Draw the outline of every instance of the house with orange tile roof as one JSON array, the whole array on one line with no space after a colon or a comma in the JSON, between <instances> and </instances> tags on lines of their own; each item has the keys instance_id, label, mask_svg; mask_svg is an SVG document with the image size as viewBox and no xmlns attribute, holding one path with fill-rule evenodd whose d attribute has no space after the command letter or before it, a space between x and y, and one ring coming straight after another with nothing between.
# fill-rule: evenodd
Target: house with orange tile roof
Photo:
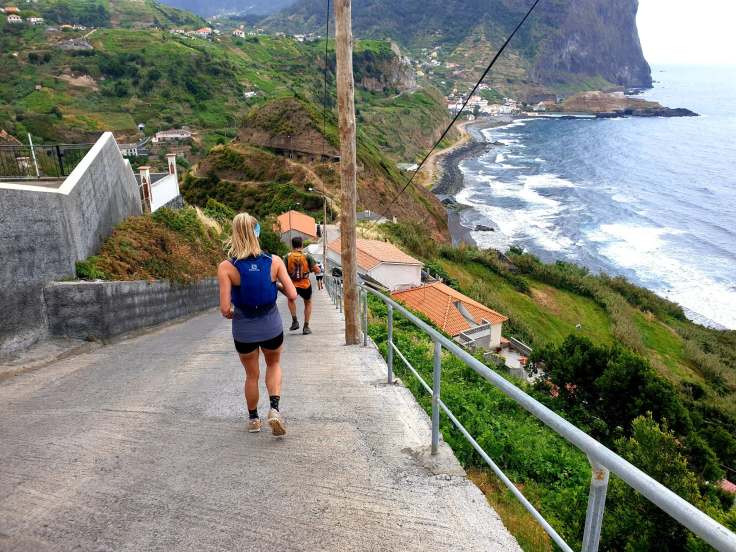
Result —
<instances>
[{"instance_id":1,"label":"house with orange tile roof","mask_svg":"<svg viewBox=\"0 0 736 552\"><path fill-rule=\"evenodd\" d=\"M299 236L305 241L313 241L317 239L317 231L316 222L313 217L297 211L292 210L278 216L274 231L280 234L282 243L283 242L290 246L292 238Z\"/></svg>"},{"instance_id":2,"label":"house with orange tile roof","mask_svg":"<svg viewBox=\"0 0 736 552\"><path fill-rule=\"evenodd\" d=\"M422 313L430 319L436 327L453 337L455 341L466 348L491 350L501 348L502 325L508 318L457 291L441 282L432 282L421 286L392 293L393 298L403 303L411 309Z\"/></svg>"},{"instance_id":3,"label":"house with orange tile roof","mask_svg":"<svg viewBox=\"0 0 736 552\"><path fill-rule=\"evenodd\" d=\"M362 239L356 239L358 272L360 275L374 280L391 291L417 286L421 285L421 277L422 263L418 260L405 253L391 243L376 240ZM340 240L335 240L328 244L328 262L334 265L341 266L341 247Z\"/></svg>"}]
</instances>

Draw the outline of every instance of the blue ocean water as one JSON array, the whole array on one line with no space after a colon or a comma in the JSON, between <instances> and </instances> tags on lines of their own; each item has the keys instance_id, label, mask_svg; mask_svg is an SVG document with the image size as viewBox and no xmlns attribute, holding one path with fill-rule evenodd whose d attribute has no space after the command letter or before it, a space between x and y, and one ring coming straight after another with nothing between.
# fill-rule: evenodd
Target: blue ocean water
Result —
<instances>
[{"instance_id":1,"label":"blue ocean water","mask_svg":"<svg viewBox=\"0 0 736 552\"><path fill-rule=\"evenodd\" d=\"M470 207L461 214L461 222L470 229L479 224L493 225L497 232L472 232L472 237L482 246L504 249L515 243L547 261L566 260L584 265L593 270L622 275L682 305L694 321L736 329L736 67L705 67L665 66L652 68L656 86L642 95L670 107L687 107L702 115L694 118L638 118L591 120L519 120L505 127L480 131L488 141L503 143L486 154L460 163L466 187L455 198Z\"/></svg>"}]
</instances>

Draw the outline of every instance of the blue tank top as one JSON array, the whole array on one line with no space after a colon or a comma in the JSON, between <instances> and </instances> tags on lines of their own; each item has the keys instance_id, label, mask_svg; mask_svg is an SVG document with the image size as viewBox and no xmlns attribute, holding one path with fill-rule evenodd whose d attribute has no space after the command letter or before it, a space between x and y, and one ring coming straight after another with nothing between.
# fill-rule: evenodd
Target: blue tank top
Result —
<instances>
[{"instance_id":1,"label":"blue tank top","mask_svg":"<svg viewBox=\"0 0 736 552\"><path fill-rule=\"evenodd\" d=\"M241 285L232 287L231 299L235 308L232 323L232 332L235 340L246 343L251 343L269 340L283 333L283 323L276 304L278 291L275 283L271 278L272 260L270 256L263 254L259 256L242 259L232 259L231 261L240 274Z\"/></svg>"},{"instance_id":2,"label":"blue tank top","mask_svg":"<svg viewBox=\"0 0 736 552\"><path fill-rule=\"evenodd\" d=\"M278 293L276 283L271 279L272 258L264 253L258 256L241 259L231 259L232 263L238 271L240 276L240 286L232 286L231 297L232 303L246 314L250 314L257 317L264 312L268 311L275 305Z\"/></svg>"}]
</instances>

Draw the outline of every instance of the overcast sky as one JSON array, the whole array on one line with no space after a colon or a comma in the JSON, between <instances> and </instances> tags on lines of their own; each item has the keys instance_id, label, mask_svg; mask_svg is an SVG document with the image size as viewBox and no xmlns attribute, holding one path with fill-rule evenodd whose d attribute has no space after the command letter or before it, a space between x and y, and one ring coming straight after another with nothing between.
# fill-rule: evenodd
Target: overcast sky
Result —
<instances>
[{"instance_id":1,"label":"overcast sky","mask_svg":"<svg viewBox=\"0 0 736 552\"><path fill-rule=\"evenodd\" d=\"M691 0L639 0L638 25L640 37L646 59L651 63L670 64L678 63L689 64L736 64L736 0L699 0L695 2Z\"/></svg>"}]
</instances>

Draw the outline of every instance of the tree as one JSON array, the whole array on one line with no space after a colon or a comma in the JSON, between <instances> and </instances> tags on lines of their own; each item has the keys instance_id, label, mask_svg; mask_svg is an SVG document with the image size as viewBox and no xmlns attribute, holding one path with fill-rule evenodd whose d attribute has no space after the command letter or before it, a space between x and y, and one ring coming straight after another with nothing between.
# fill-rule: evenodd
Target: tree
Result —
<instances>
[{"instance_id":1,"label":"tree","mask_svg":"<svg viewBox=\"0 0 736 552\"><path fill-rule=\"evenodd\" d=\"M611 476L601 540L601 550L676 552L690 549L688 542L690 535L689 531L618 478ZM617 439L615 445L617 452L624 458L695 506L703 507L696 476L689 468L687 460L683 453L683 445L665 423L659 424L649 415L637 417L632 424L632 433L630 437Z\"/></svg>"},{"instance_id":2,"label":"tree","mask_svg":"<svg viewBox=\"0 0 736 552\"><path fill-rule=\"evenodd\" d=\"M533 355L530 370L541 376L535 387L549 396L545 399L554 409L564 412L568 418L587 429L595 437L610 446L616 437L629 434L632 420L650 411L656 421L666 419L679 434L687 435L692 428L689 416L673 386L658 376L645 359L636 353L620 346L596 346L587 338L571 335L558 347L550 346L536 350Z\"/></svg>"}]
</instances>

